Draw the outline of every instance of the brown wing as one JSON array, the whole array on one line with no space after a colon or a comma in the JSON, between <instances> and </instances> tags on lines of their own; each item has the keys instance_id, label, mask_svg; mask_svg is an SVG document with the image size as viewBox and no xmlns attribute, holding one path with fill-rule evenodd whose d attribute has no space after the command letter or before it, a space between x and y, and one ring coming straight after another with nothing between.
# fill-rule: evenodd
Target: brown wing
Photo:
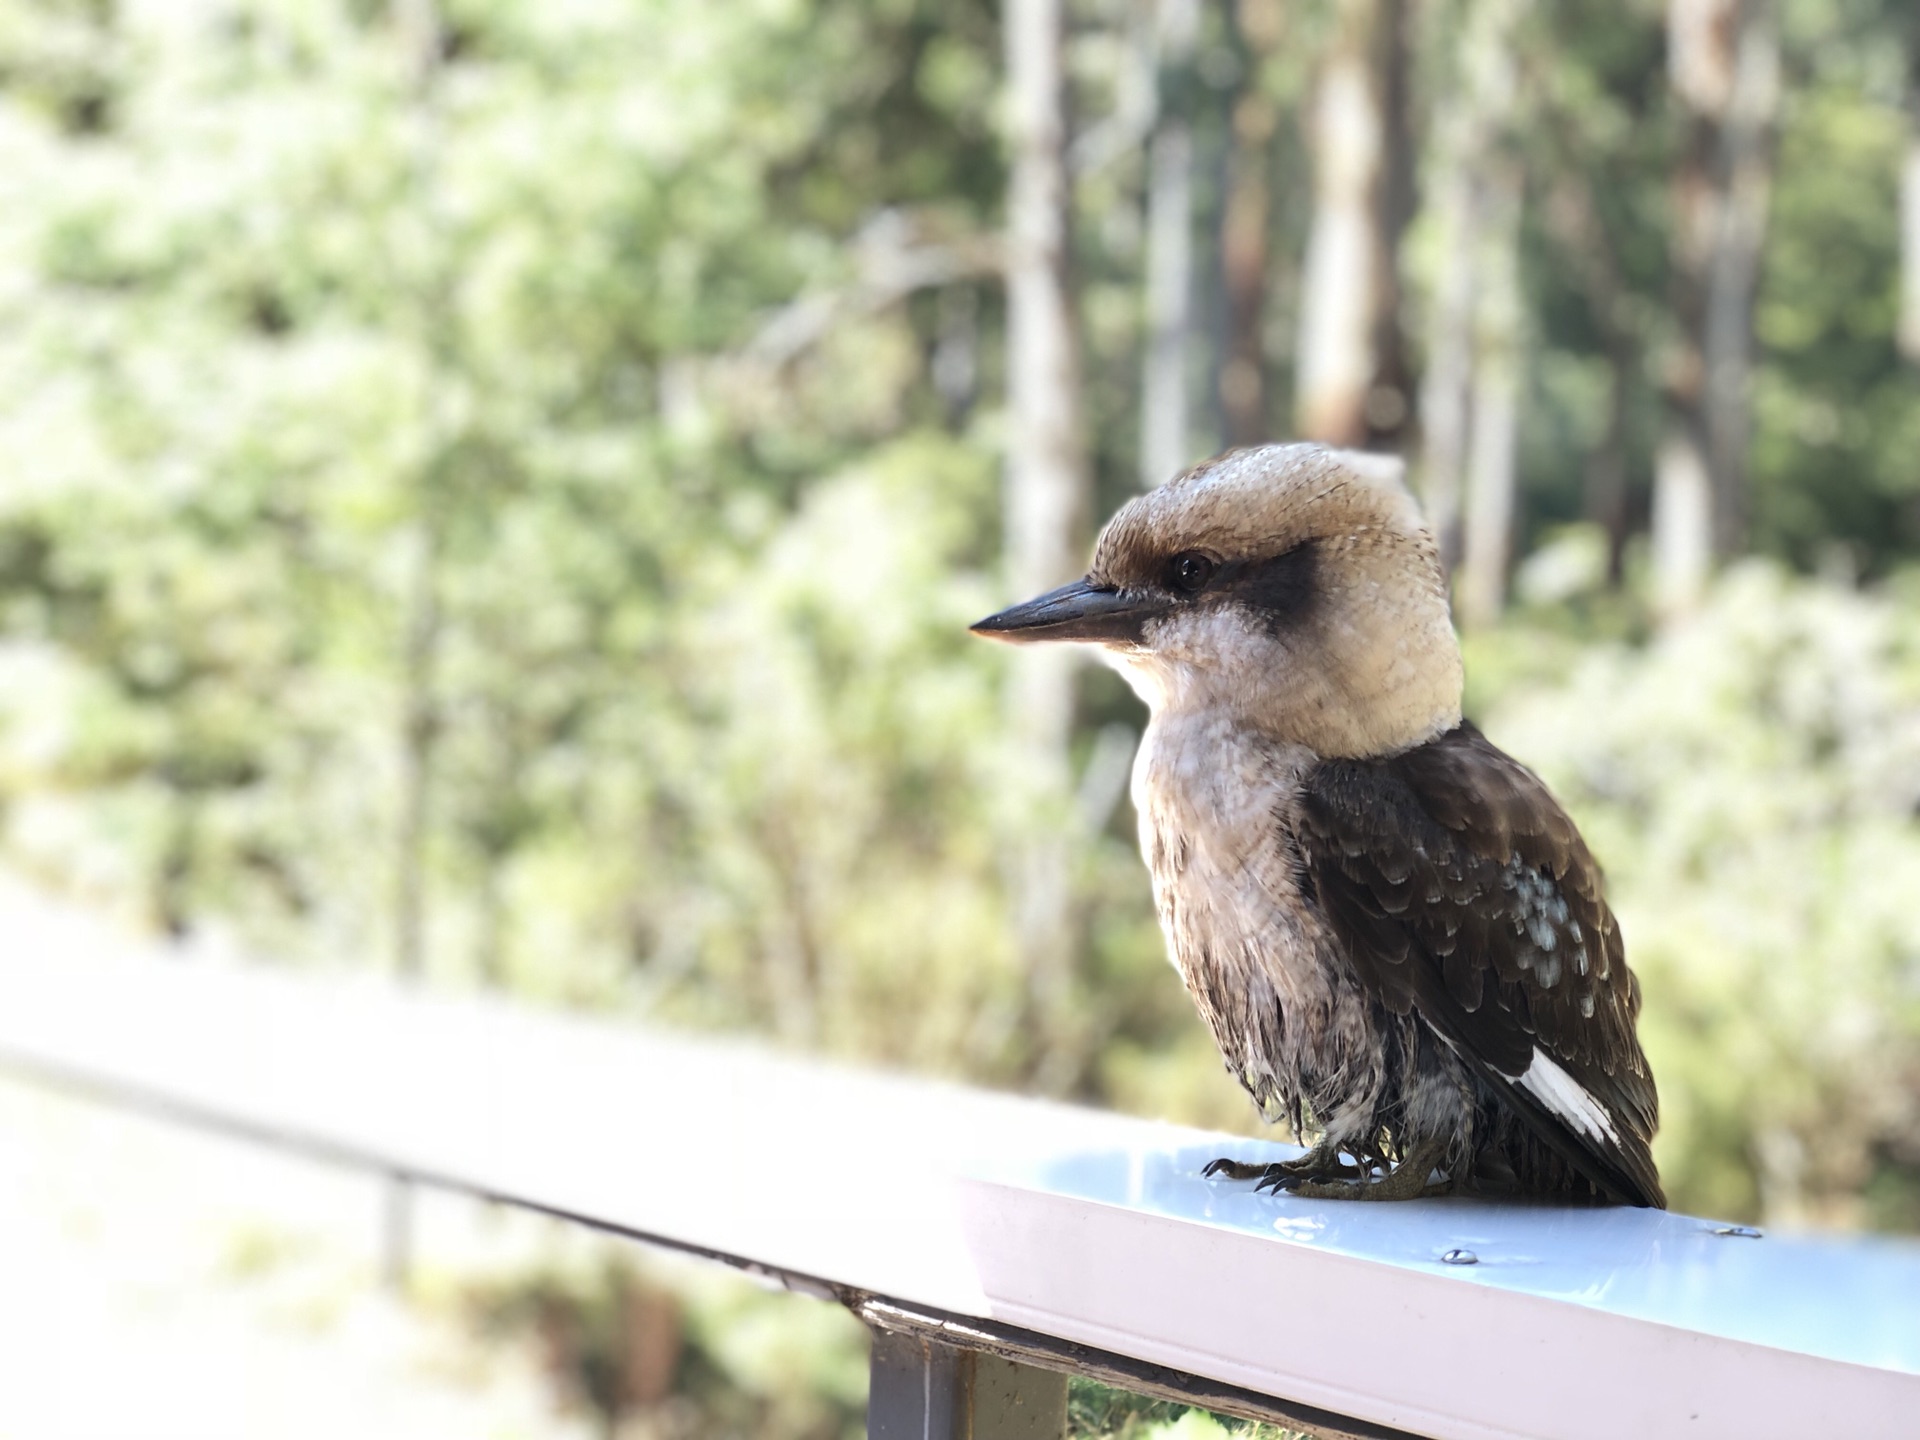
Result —
<instances>
[{"instance_id":1,"label":"brown wing","mask_svg":"<svg viewBox=\"0 0 1920 1440\"><path fill-rule=\"evenodd\" d=\"M1640 999L1596 864L1571 821L1538 778L1465 723L1436 741L1382 761L1322 761L1307 775L1300 840L1321 906L1363 978L1397 1014L1416 1010L1557 1151L1606 1193L1625 1203L1662 1207L1664 1199L1649 1149L1659 1110L1654 1082L1634 1030Z\"/></svg>"}]
</instances>

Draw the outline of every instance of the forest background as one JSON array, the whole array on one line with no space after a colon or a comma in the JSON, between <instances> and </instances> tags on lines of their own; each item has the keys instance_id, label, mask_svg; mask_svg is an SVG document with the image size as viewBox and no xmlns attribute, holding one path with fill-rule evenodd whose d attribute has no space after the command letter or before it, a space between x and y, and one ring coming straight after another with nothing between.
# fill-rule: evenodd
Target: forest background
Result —
<instances>
[{"instance_id":1,"label":"forest background","mask_svg":"<svg viewBox=\"0 0 1920 1440\"><path fill-rule=\"evenodd\" d=\"M1453 566L1474 719L1554 784L1602 855L1647 998L1642 1030L1663 1090L1659 1163L1677 1207L1773 1222L1920 1230L1920 274L1920 12L1898 0L939 0L0 0L0 853L18 871L162 930L313 968L386 967L440 986L487 987L1227 1128L1256 1127L1163 960L1124 788L1141 709L1107 671L969 641L968 621L1080 572L1096 521L1128 496L1224 446L1298 436L1401 453Z\"/></svg>"}]
</instances>

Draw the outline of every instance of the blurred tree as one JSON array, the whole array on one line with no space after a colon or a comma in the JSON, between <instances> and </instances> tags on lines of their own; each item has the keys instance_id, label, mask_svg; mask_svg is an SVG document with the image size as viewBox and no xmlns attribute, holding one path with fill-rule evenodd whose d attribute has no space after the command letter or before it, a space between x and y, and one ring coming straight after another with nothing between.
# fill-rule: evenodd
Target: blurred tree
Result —
<instances>
[{"instance_id":1,"label":"blurred tree","mask_svg":"<svg viewBox=\"0 0 1920 1440\"><path fill-rule=\"evenodd\" d=\"M1490 158L1476 205L1477 233L1468 238L1478 251L1473 324L1474 363L1469 391L1469 438L1466 456L1466 497L1456 609L1462 625L1489 624L1504 608L1518 507L1517 436L1520 379L1526 342L1523 303L1518 283L1522 190L1517 164Z\"/></svg>"},{"instance_id":2,"label":"blurred tree","mask_svg":"<svg viewBox=\"0 0 1920 1440\"><path fill-rule=\"evenodd\" d=\"M1910 461L1920 422L1920 377L1900 360L1897 342L1900 296L1899 178L1904 130L1892 13L1876 5L1838 13L1796 7L1783 12L1793 98L1783 109L1756 324L1760 361L1754 384L1752 459L1754 548L1837 574L1883 575L1920 541L1920 475Z\"/></svg>"},{"instance_id":3,"label":"blurred tree","mask_svg":"<svg viewBox=\"0 0 1920 1440\"><path fill-rule=\"evenodd\" d=\"M1242 56L1242 80L1232 106L1228 185L1221 229L1226 342L1219 380L1224 442L1231 446L1259 444L1273 439L1265 348L1268 277L1273 264L1271 241L1275 134L1280 118L1268 64L1285 37L1288 16L1278 0L1238 0L1231 19Z\"/></svg>"},{"instance_id":4,"label":"blurred tree","mask_svg":"<svg viewBox=\"0 0 1920 1440\"><path fill-rule=\"evenodd\" d=\"M1750 507L1748 492L1753 306L1759 280L1772 170L1772 126L1778 99L1778 36L1769 0L1669 0L1667 63L1683 129L1672 197L1672 305L1678 332L1665 379L1669 420L1655 475L1654 543L1662 610L1682 614L1698 603L1711 561L1734 555L1745 543Z\"/></svg>"},{"instance_id":5,"label":"blurred tree","mask_svg":"<svg viewBox=\"0 0 1920 1440\"><path fill-rule=\"evenodd\" d=\"M430 247L421 247L432 259L424 272L410 277L425 382L422 469L417 480L400 655L400 797L394 892L394 945L396 968L403 977L416 977L424 967L427 909L426 847L432 821L429 811L440 722L437 691L442 629L441 574L444 546L442 533L451 488L439 472L446 463L441 374L450 362L449 278ZM411 209L427 224L441 220L436 184L438 84L446 38L434 0L395 0L394 24L413 82Z\"/></svg>"},{"instance_id":6,"label":"blurred tree","mask_svg":"<svg viewBox=\"0 0 1920 1440\"><path fill-rule=\"evenodd\" d=\"M1194 198L1194 146L1191 113L1198 84L1194 69L1200 17L1199 0L1156 0L1157 114L1149 149L1147 194L1144 364L1140 405L1140 477L1142 489L1157 485L1191 464L1188 391L1195 283L1193 260Z\"/></svg>"},{"instance_id":7,"label":"blurred tree","mask_svg":"<svg viewBox=\"0 0 1920 1440\"><path fill-rule=\"evenodd\" d=\"M1449 572L1460 562L1460 517L1469 436L1469 400L1472 377L1472 340L1478 197L1471 164L1483 141L1484 93L1470 83L1465 67L1469 47L1459 43L1441 71L1428 167L1427 226L1434 234L1436 275L1429 277L1425 341L1426 357L1420 404L1423 429L1418 481L1424 508ZM1477 19L1484 7L1476 7L1470 16Z\"/></svg>"},{"instance_id":8,"label":"blurred tree","mask_svg":"<svg viewBox=\"0 0 1920 1440\"><path fill-rule=\"evenodd\" d=\"M1295 403L1297 431L1306 437L1340 445L1396 444L1412 410L1401 330L1398 273L1399 241L1410 213L1405 5L1399 0L1340 0L1332 39L1322 56L1312 104L1313 219L1304 262Z\"/></svg>"},{"instance_id":9,"label":"blurred tree","mask_svg":"<svg viewBox=\"0 0 1920 1440\"><path fill-rule=\"evenodd\" d=\"M1620 262L1617 245L1602 214L1591 177L1576 170L1556 171L1545 199L1545 224L1578 279L1606 361L1604 419L1582 469L1583 518L1600 526L1607 537L1607 578L1615 587L1622 581L1630 521L1629 455L1635 395L1643 362L1643 338L1635 321L1635 301Z\"/></svg>"},{"instance_id":10,"label":"blurred tree","mask_svg":"<svg viewBox=\"0 0 1920 1440\"><path fill-rule=\"evenodd\" d=\"M1006 551L1011 589L1022 598L1050 589L1081 571L1090 497L1080 431L1078 338L1068 271L1067 127L1062 0L1009 0L1004 19L1010 99L1011 158L1007 246L1009 423L1007 441ZM1068 649L1041 646L1020 648L1012 657L1012 728L1023 748L1030 798L1043 813L1009 855L1019 954L1033 992L1029 1008L1048 1089L1063 1089L1073 1081L1079 1047L1059 1028L1069 1018L1075 953L1069 841L1058 810L1069 794L1076 655Z\"/></svg>"},{"instance_id":11,"label":"blurred tree","mask_svg":"<svg viewBox=\"0 0 1920 1440\"><path fill-rule=\"evenodd\" d=\"M1372 39L1372 60L1380 107L1382 151L1376 203L1379 237L1374 259L1372 342L1374 368L1364 407L1366 444L1372 449L1405 453L1416 430L1417 383L1410 349L1402 269L1402 250L1417 207L1416 164L1417 142L1413 109L1413 6L1410 0L1377 0Z\"/></svg>"},{"instance_id":12,"label":"blurred tree","mask_svg":"<svg viewBox=\"0 0 1920 1440\"><path fill-rule=\"evenodd\" d=\"M1423 418L1422 490L1448 563L1458 564L1458 613L1465 624L1489 624L1503 608L1516 508L1516 438L1523 315L1517 286L1522 177L1513 135L1519 101L1514 50L1520 9L1506 0L1478 0L1464 8L1443 73L1446 87L1438 104L1431 220L1440 253L1430 316Z\"/></svg>"},{"instance_id":13,"label":"blurred tree","mask_svg":"<svg viewBox=\"0 0 1920 1440\"><path fill-rule=\"evenodd\" d=\"M1904 99L1907 121L1906 146L1901 165L1900 214L1902 297L1898 335L1901 351L1908 360L1920 365L1920 17L1910 10L1906 14Z\"/></svg>"}]
</instances>

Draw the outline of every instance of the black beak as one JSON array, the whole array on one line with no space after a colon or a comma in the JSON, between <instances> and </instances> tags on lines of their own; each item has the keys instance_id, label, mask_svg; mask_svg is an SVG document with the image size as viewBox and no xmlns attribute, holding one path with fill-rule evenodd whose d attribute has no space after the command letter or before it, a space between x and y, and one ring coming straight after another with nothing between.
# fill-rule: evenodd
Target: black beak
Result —
<instances>
[{"instance_id":1,"label":"black beak","mask_svg":"<svg viewBox=\"0 0 1920 1440\"><path fill-rule=\"evenodd\" d=\"M1143 643L1142 626L1165 609L1164 602L1095 585L1084 578L997 613L969 627L974 634L1013 643L1056 641L1137 645Z\"/></svg>"}]
</instances>

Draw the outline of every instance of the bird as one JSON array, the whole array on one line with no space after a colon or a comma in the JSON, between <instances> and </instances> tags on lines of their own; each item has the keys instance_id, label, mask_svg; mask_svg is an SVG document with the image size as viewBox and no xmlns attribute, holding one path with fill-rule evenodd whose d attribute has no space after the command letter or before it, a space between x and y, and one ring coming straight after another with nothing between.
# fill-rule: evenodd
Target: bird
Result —
<instances>
[{"instance_id":1,"label":"bird","mask_svg":"<svg viewBox=\"0 0 1920 1440\"><path fill-rule=\"evenodd\" d=\"M1642 998L1594 856L1546 784L1462 717L1463 665L1438 548L1393 459L1293 442L1228 451L1125 503L1100 532L1086 576L975 623L973 633L1005 642L1091 645L1122 674L1151 712L1133 765L1131 794L1167 951L1232 1074L1269 1121L1288 1121L1306 1153L1274 1164L1219 1157L1203 1173L1321 1200L1398 1200L1452 1193L1665 1208L1651 1144L1659 1119L1656 1085L1636 1032Z\"/></svg>"}]
</instances>

